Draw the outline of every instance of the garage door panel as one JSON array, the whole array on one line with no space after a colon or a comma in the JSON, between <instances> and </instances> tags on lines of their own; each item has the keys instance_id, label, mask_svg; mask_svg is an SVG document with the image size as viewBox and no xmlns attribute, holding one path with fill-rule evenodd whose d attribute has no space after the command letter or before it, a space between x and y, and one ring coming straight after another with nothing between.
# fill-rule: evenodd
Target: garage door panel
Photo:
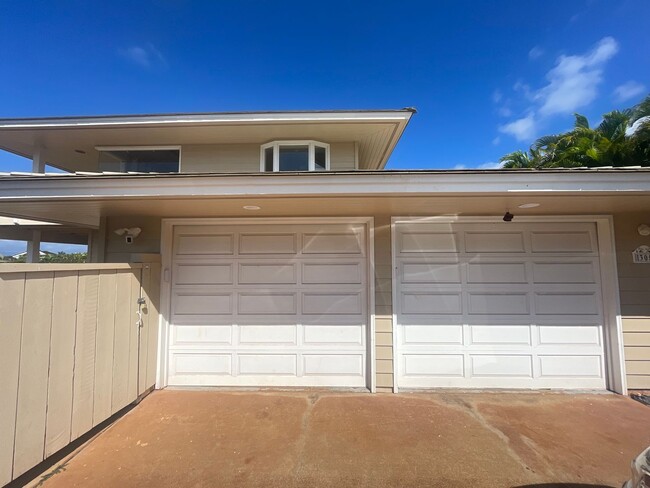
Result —
<instances>
[{"instance_id":1,"label":"garage door panel","mask_svg":"<svg viewBox=\"0 0 650 488\"><path fill-rule=\"evenodd\" d=\"M171 374L197 374L230 375L232 372L231 354L225 354L177 353L173 357Z\"/></svg>"},{"instance_id":2,"label":"garage door panel","mask_svg":"<svg viewBox=\"0 0 650 488\"><path fill-rule=\"evenodd\" d=\"M303 314L310 315L333 315L362 314L362 304L361 293L356 292L344 293L325 292L315 293L302 293L302 308Z\"/></svg>"},{"instance_id":3,"label":"garage door panel","mask_svg":"<svg viewBox=\"0 0 650 488\"><path fill-rule=\"evenodd\" d=\"M208 285L233 284L232 264L207 264L209 263L195 264L184 263L178 264L173 268L173 281L175 285Z\"/></svg>"},{"instance_id":4,"label":"garage door panel","mask_svg":"<svg viewBox=\"0 0 650 488\"><path fill-rule=\"evenodd\" d=\"M293 345L297 344L297 325L239 325L238 329L239 333L239 343L247 345L285 344Z\"/></svg>"},{"instance_id":5,"label":"garage door panel","mask_svg":"<svg viewBox=\"0 0 650 488\"><path fill-rule=\"evenodd\" d=\"M347 355L341 354L305 354L303 357L303 369L305 375L310 375L357 376L362 378L364 374L364 355L360 354L351 354Z\"/></svg>"},{"instance_id":6,"label":"garage door panel","mask_svg":"<svg viewBox=\"0 0 650 488\"><path fill-rule=\"evenodd\" d=\"M256 285L279 284L296 284L297 280L296 265L292 263L290 264L272 264L264 263L248 262L239 264L239 270L238 283L241 285Z\"/></svg>"},{"instance_id":7,"label":"garage door panel","mask_svg":"<svg viewBox=\"0 0 650 488\"><path fill-rule=\"evenodd\" d=\"M596 283L596 278L598 274L597 265L596 261L568 262L557 261L555 262L535 262L532 264L533 268L533 282L542 284L551 283L557 284L570 283Z\"/></svg>"},{"instance_id":8,"label":"garage door panel","mask_svg":"<svg viewBox=\"0 0 650 488\"><path fill-rule=\"evenodd\" d=\"M397 385L406 388L430 387L511 388L604 388L601 287L595 224L515 223L470 224L466 223L440 224L414 221L397 224L394 253L397 300L395 332L396 340ZM451 253L449 242L442 241L438 250L430 236L440 234L460 236L460 248Z\"/></svg>"},{"instance_id":9,"label":"garage door panel","mask_svg":"<svg viewBox=\"0 0 650 488\"><path fill-rule=\"evenodd\" d=\"M531 249L533 253L548 253L552 252L573 253L591 253L597 251L597 243L594 232L589 230L575 231L570 232L566 231L559 232L555 231L531 231Z\"/></svg>"},{"instance_id":10,"label":"garage door panel","mask_svg":"<svg viewBox=\"0 0 650 488\"><path fill-rule=\"evenodd\" d=\"M238 362L238 370L240 375L288 375L295 376L297 373L297 354L240 354L237 356Z\"/></svg>"},{"instance_id":11,"label":"garage door panel","mask_svg":"<svg viewBox=\"0 0 650 488\"><path fill-rule=\"evenodd\" d=\"M292 315L297 313L297 298L295 293L262 293L240 292L238 295L238 304L237 311L239 315Z\"/></svg>"},{"instance_id":12,"label":"garage door panel","mask_svg":"<svg viewBox=\"0 0 650 488\"><path fill-rule=\"evenodd\" d=\"M402 343L407 345L410 344L416 345L429 344L463 344L463 325L403 325Z\"/></svg>"},{"instance_id":13,"label":"garage door panel","mask_svg":"<svg viewBox=\"0 0 650 488\"><path fill-rule=\"evenodd\" d=\"M533 374L533 364L532 357L528 355L489 355L471 355L470 360L472 376L478 377L487 376L502 376L525 377L532 378Z\"/></svg>"},{"instance_id":14,"label":"garage door panel","mask_svg":"<svg viewBox=\"0 0 650 488\"><path fill-rule=\"evenodd\" d=\"M401 279L402 283L461 283L461 264L456 262L435 261L437 262L403 262L401 268Z\"/></svg>"},{"instance_id":15,"label":"garage door panel","mask_svg":"<svg viewBox=\"0 0 650 488\"><path fill-rule=\"evenodd\" d=\"M279 254L295 254L297 250L297 236L292 233L280 233L276 234L258 233L241 233L239 236L239 254L256 254L260 255Z\"/></svg>"},{"instance_id":16,"label":"garage door panel","mask_svg":"<svg viewBox=\"0 0 650 488\"><path fill-rule=\"evenodd\" d=\"M468 302L467 310L469 314L490 315L528 315L530 312L528 293L509 293L505 292L499 293L489 293L467 292Z\"/></svg>"},{"instance_id":17,"label":"garage door panel","mask_svg":"<svg viewBox=\"0 0 650 488\"><path fill-rule=\"evenodd\" d=\"M497 284L510 283L526 283L528 282L525 262L512 263L510 262L488 262L479 263L471 262L467 264L468 273L467 282L474 284L488 284L493 283Z\"/></svg>"},{"instance_id":18,"label":"garage door panel","mask_svg":"<svg viewBox=\"0 0 650 488\"><path fill-rule=\"evenodd\" d=\"M284 225L251 223L244 225L179 226L175 228L172 263L172 310L168 346L168 385L231 386L323 386L366 387L368 272L365 225L329 224Z\"/></svg>"},{"instance_id":19,"label":"garage door panel","mask_svg":"<svg viewBox=\"0 0 650 488\"><path fill-rule=\"evenodd\" d=\"M399 235L399 247L398 252L403 255L414 253L418 254L423 253L455 253L460 251L459 244L459 237L457 233L449 232L401 232Z\"/></svg>"},{"instance_id":20,"label":"garage door panel","mask_svg":"<svg viewBox=\"0 0 650 488\"><path fill-rule=\"evenodd\" d=\"M175 254L179 256L195 256L199 255L203 256L218 255L230 255L234 253L234 234L229 234L211 235L177 235L174 244Z\"/></svg>"},{"instance_id":21,"label":"garage door panel","mask_svg":"<svg viewBox=\"0 0 650 488\"><path fill-rule=\"evenodd\" d=\"M211 294L205 293L201 294L197 293L193 294L177 293L174 297L173 313L175 316L182 315L217 315L232 314L232 295L228 293L215 293Z\"/></svg>"},{"instance_id":22,"label":"garage door panel","mask_svg":"<svg viewBox=\"0 0 650 488\"><path fill-rule=\"evenodd\" d=\"M600 304L597 292L576 293L564 292L547 292L541 293L539 292L535 294L535 313L541 315L600 315Z\"/></svg>"},{"instance_id":23,"label":"garage door panel","mask_svg":"<svg viewBox=\"0 0 650 488\"><path fill-rule=\"evenodd\" d=\"M473 232L469 231L465 233L465 252L470 253L525 253L524 236L523 232Z\"/></svg>"},{"instance_id":24,"label":"garage door panel","mask_svg":"<svg viewBox=\"0 0 650 488\"><path fill-rule=\"evenodd\" d=\"M403 376L454 377L464 377L464 356L461 354L405 354L402 358Z\"/></svg>"},{"instance_id":25,"label":"garage door panel","mask_svg":"<svg viewBox=\"0 0 650 488\"><path fill-rule=\"evenodd\" d=\"M303 234L302 238L303 242L302 252L305 254L362 254L365 247L362 233L340 233L320 233L319 234L307 233Z\"/></svg>"},{"instance_id":26,"label":"garage door panel","mask_svg":"<svg viewBox=\"0 0 650 488\"><path fill-rule=\"evenodd\" d=\"M440 292L436 293L432 292L428 293L424 292L404 292L401 296L401 312L406 315L429 314L434 314L438 315L445 314L459 314L462 310L462 304L461 293L444 293Z\"/></svg>"},{"instance_id":27,"label":"garage door panel","mask_svg":"<svg viewBox=\"0 0 650 488\"><path fill-rule=\"evenodd\" d=\"M304 344L318 346L327 344L350 345L362 345L364 342L364 334L363 326L359 325L342 325L330 324L328 325L304 325L303 330L304 335L303 340Z\"/></svg>"},{"instance_id":28,"label":"garage door panel","mask_svg":"<svg viewBox=\"0 0 650 488\"><path fill-rule=\"evenodd\" d=\"M470 344L479 345L511 345L515 344L522 345L531 345L531 325L469 325L470 337Z\"/></svg>"},{"instance_id":29,"label":"garage door panel","mask_svg":"<svg viewBox=\"0 0 650 488\"><path fill-rule=\"evenodd\" d=\"M202 346L206 344L232 345L233 341L232 334L232 325L185 325L173 328L171 346L189 346L193 345Z\"/></svg>"},{"instance_id":30,"label":"garage door panel","mask_svg":"<svg viewBox=\"0 0 650 488\"><path fill-rule=\"evenodd\" d=\"M306 262L302 264L302 283L311 285L330 284L362 284L362 278L365 273L361 262L356 261L347 263L335 262Z\"/></svg>"},{"instance_id":31,"label":"garage door panel","mask_svg":"<svg viewBox=\"0 0 650 488\"><path fill-rule=\"evenodd\" d=\"M538 359L540 363L540 373L542 377L592 377L596 378L602 376L602 369L601 365L602 357L598 355L586 356L568 355L564 356L552 355L546 356L539 356Z\"/></svg>"},{"instance_id":32,"label":"garage door panel","mask_svg":"<svg viewBox=\"0 0 650 488\"><path fill-rule=\"evenodd\" d=\"M565 344L576 345L582 344L587 345L601 345L601 327L598 325L537 325L539 337L538 341L540 345L561 345Z\"/></svg>"}]
</instances>

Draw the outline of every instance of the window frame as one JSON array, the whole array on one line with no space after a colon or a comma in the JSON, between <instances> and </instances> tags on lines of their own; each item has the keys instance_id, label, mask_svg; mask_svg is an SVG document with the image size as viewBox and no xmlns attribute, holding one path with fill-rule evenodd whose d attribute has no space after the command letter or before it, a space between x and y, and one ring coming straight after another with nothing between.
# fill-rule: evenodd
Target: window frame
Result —
<instances>
[{"instance_id":1,"label":"window frame","mask_svg":"<svg viewBox=\"0 0 650 488\"><path fill-rule=\"evenodd\" d=\"M118 151L144 151L167 150L177 150L179 154L178 169L176 173L169 173L171 174L182 173L182 145L157 145L155 146L95 146L94 148L97 152Z\"/></svg>"},{"instance_id":2,"label":"window frame","mask_svg":"<svg viewBox=\"0 0 650 488\"><path fill-rule=\"evenodd\" d=\"M279 170L280 159L280 147L285 146L308 146L308 171L330 171L330 144L314 140L277 140L261 145L260 150L260 170L262 173L271 172L283 172ZM315 147L320 147L325 149L325 166L324 170L317 170L315 162ZM266 171L265 164L265 151L271 147L273 150L273 167L272 171Z\"/></svg>"}]
</instances>

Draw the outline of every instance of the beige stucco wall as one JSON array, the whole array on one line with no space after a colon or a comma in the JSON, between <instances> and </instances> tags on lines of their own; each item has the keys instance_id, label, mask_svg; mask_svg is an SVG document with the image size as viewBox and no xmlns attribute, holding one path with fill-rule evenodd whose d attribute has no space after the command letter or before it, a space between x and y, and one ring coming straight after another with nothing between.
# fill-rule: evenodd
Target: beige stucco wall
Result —
<instances>
[{"instance_id":1,"label":"beige stucco wall","mask_svg":"<svg viewBox=\"0 0 650 488\"><path fill-rule=\"evenodd\" d=\"M227 173L242 172L260 172L260 144L225 144L213 145L205 144L203 145L186 145L182 147L181 162L181 172L223 172ZM355 168L355 147L353 142L339 142L330 144L330 170L351 170Z\"/></svg>"},{"instance_id":2,"label":"beige stucco wall","mask_svg":"<svg viewBox=\"0 0 650 488\"><path fill-rule=\"evenodd\" d=\"M632 251L641 245L650 245L650 238L639 235L637 229L640 224L650 223L650 212L642 213L638 212L615 216L614 221L621 308L628 388L633 389L650 389L650 264L634 264L632 260Z\"/></svg>"}]
</instances>

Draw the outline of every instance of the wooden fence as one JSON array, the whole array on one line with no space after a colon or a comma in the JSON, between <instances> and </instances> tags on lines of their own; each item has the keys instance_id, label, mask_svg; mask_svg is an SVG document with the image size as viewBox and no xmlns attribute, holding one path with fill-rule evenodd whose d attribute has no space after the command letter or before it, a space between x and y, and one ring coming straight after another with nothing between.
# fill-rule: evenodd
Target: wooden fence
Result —
<instances>
[{"instance_id":1,"label":"wooden fence","mask_svg":"<svg viewBox=\"0 0 650 488\"><path fill-rule=\"evenodd\" d=\"M160 264L0 264L0 487L19 476L134 401L155 383L160 279ZM143 322L138 323L139 311Z\"/></svg>"}]
</instances>

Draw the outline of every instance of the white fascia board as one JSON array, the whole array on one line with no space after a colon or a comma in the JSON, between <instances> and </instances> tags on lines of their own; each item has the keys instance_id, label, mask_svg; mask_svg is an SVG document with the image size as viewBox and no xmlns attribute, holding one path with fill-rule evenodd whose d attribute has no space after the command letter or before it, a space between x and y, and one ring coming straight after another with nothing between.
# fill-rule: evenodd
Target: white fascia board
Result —
<instances>
[{"instance_id":1,"label":"white fascia board","mask_svg":"<svg viewBox=\"0 0 650 488\"><path fill-rule=\"evenodd\" d=\"M99 128L104 127L146 125L180 125L191 124L226 125L234 123L259 124L288 123L348 122L390 122L401 123L410 119L412 112L408 111L384 111L370 112L358 111L342 112L296 112L274 113L189 114L93 117L36 119L8 119L0 120L0 129L36 129L90 127Z\"/></svg>"},{"instance_id":2,"label":"white fascia board","mask_svg":"<svg viewBox=\"0 0 650 488\"><path fill-rule=\"evenodd\" d=\"M64 200L69 199L185 197L281 196L310 196L333 195L365 196L378 195L460 195L580 193L650 193L650 173L634 172L621 174L607 173L514 173L445 174L387 173L360 174L329 175L324 173L313 174L222 175L124 176L115 177L67 176L54 177L0 178L0 200L8 201L15 200L43 199Z\"/></svg>"}]
</instances>

